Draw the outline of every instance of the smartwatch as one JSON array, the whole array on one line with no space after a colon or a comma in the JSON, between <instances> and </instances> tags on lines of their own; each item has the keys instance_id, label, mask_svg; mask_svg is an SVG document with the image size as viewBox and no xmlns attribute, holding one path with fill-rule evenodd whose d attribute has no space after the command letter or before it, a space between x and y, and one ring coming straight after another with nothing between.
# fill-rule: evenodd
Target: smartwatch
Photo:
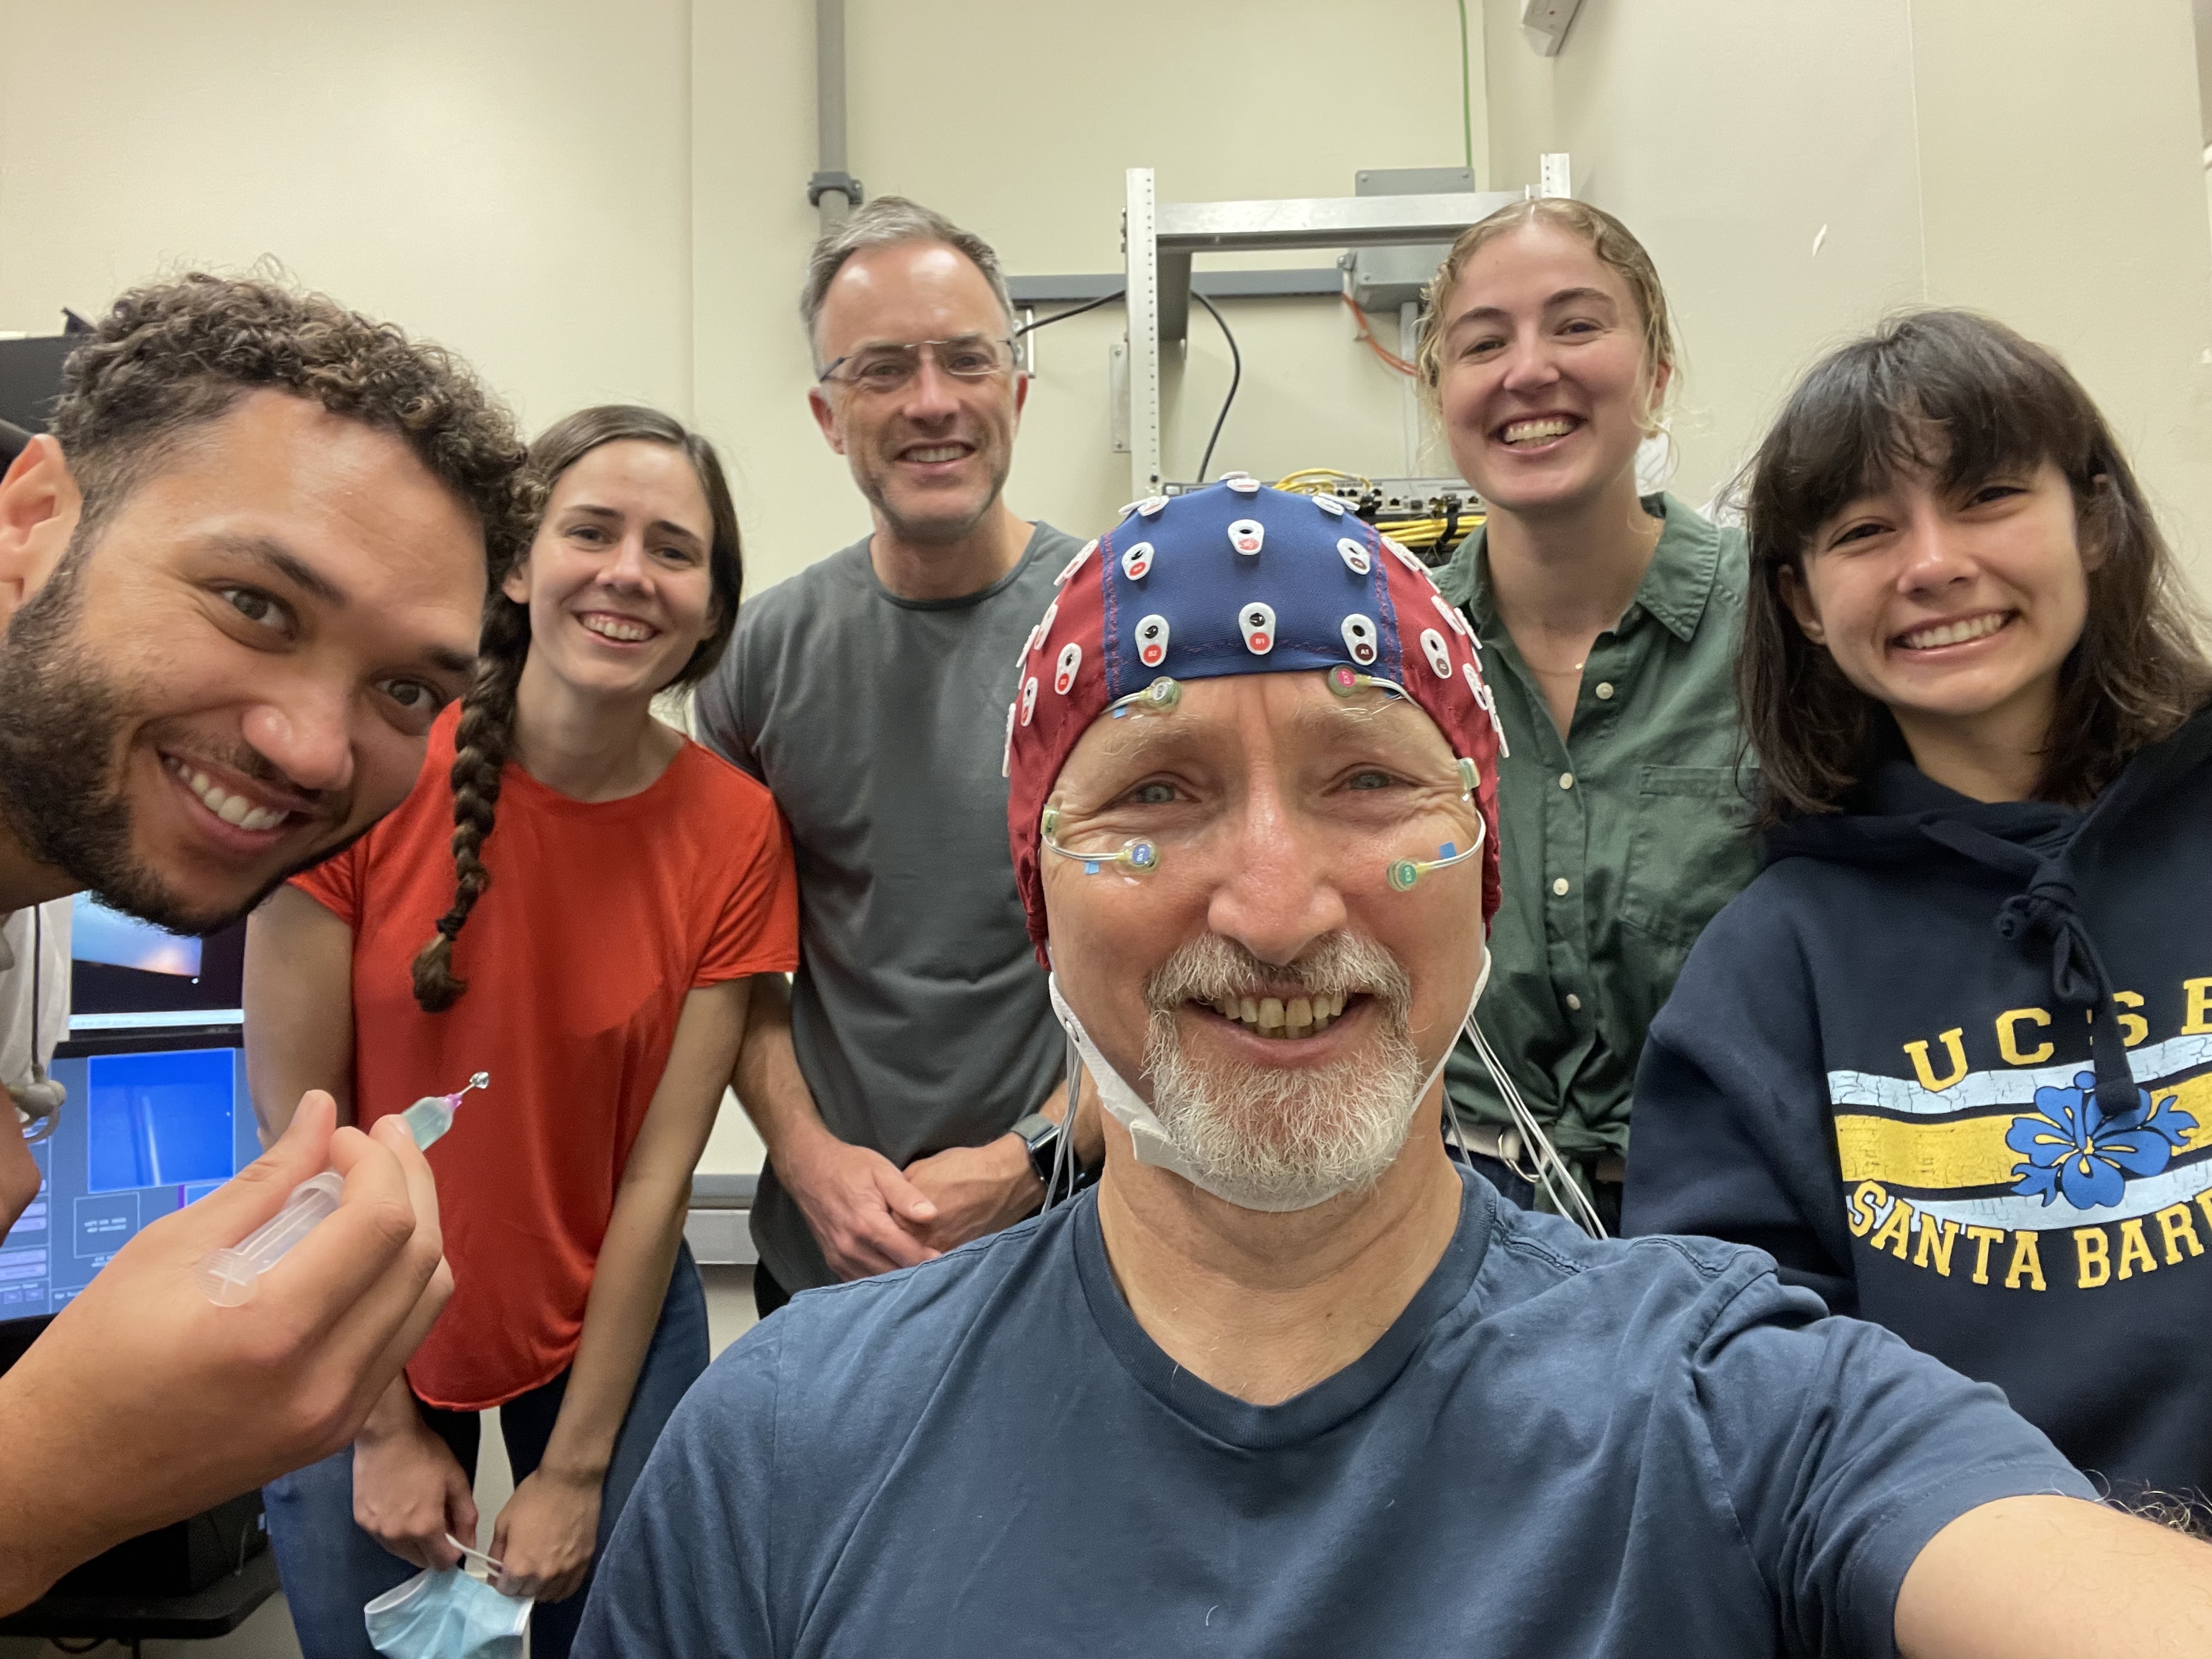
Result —
<instances>
[{"instance_id":1,"label":"smartwatch","mask_svg":"<svg viewBox=\"0 0 2212 1659\"><path fill-rule=\"evenodd\" d=\"M1060 1140L1061 1125L1041 1113L1031 1113L1017 1121L1011 1131L1024 1142L1031 1170L1040 1182L1049 1184Z\"/></svg>"}]
</instances>

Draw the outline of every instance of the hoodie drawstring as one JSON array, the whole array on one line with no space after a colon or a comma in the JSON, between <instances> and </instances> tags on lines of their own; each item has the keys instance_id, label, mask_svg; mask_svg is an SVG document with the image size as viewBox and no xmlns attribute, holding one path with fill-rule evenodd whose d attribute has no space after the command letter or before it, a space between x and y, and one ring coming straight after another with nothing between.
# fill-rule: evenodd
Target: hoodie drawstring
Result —
<instances>
[{"instance_id":1,"label":"hoodie drawstring","mask_svg":"<svg viewBox=\"0 0 2212 1659\"><path fill-rule=\"evenodd\" d=\"M2063 854L2046 859L2028 849L1951 817L1924 821L1920 827L1926 837L1983 866L2027 882L2027 890L2006 900L1995 921L1998 933L2008 941L2027 941L2041 935L2051 945L2050 979L2053 997L2063 1009L2087 1008L2090 1015L2097 1102L2106 1122L2117 1127L2144 1111L2146 1104L2130 1066L2107 972L2076 908L2077 891Z\"/></svg>"}]
</instances>

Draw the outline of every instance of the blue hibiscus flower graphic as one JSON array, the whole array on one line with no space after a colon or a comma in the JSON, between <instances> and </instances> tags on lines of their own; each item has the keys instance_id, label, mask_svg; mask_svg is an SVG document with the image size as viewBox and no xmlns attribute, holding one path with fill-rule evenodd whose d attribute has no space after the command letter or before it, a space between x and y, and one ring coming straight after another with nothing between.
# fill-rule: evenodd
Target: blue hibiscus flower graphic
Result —
<instances>
[{"instance_id":1,"label":"blue hibiscus flower graphic","mask_svg":"<svg viewBox=\"0 0 2212 1659\"><path fill-rule=\"evenodd\" d=\"M2129 1178L2154 1175L2163 1170L2197 1124L2193 1114L2173 1109L2171 1096L2154 1103L2148 1091L2138 1090L2139 1104L2132 1110L2108 1119L2096 1097L2094 1073L2084 1070L2075 1076L2073 1087L2040 1087L2035 1091L2033 1113L2017 1116L2005 1136L2008 1146L2028 1160L2012 1171L2019 1179L2014 1194L2039 1195L2046 1206L2057 1195L2079 1210L2118 1204Z\"/></svg>"}]
</instances>

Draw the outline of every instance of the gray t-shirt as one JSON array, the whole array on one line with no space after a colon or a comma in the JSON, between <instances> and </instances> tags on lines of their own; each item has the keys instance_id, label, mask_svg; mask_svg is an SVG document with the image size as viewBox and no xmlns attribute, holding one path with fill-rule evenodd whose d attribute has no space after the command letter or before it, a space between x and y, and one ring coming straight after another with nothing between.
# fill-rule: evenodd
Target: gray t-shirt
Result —
<instances>
[{"instance_id":1,"label":"gray t-shirt","mask_svg":"<svg viewBox=\"0 0 2212 1659\"><path fill-rule=\"evenodd\" d=\"M791 826L801 892L801 961L792 991L797 1061L830 1132L900 1164L948 1147L985 1144L1040 1104L1061 1078L1064 1049L1017 896L1006 828L1007 786L1000 769L1018 651L1053 596L1054 578L1081 544L1040 521L1014 571L984 591L951 600L910 601L888 592L875 576L865 538L745 604L726 657L697 696L698 731L708 745L766 784ZM802 1215L769 1168L751 1210L751 1228L766 1269L791 1291L836 1282Z\"/></svg>"}]
</instances>

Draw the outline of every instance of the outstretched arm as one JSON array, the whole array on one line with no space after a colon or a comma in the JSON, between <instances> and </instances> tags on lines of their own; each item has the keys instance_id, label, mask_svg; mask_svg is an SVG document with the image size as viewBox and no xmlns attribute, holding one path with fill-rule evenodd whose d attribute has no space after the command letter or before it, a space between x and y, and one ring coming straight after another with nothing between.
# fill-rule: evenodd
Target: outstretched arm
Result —
<instances>
[{"instance_id":1,"label":"outstretched arm","mask_svg":"<svg viewBox=\"0 0 2212 1659\"><path fill-rule=\"evenodd\" d=\"M2212 1545L2082 1499L2054 1497L2012 1497L1972 1510L1935 1534L1907 1573L1896 1604L1896 1640L1903 1659L2124 1659L2212 1654Z\"/></svg>"}]
</instances>

